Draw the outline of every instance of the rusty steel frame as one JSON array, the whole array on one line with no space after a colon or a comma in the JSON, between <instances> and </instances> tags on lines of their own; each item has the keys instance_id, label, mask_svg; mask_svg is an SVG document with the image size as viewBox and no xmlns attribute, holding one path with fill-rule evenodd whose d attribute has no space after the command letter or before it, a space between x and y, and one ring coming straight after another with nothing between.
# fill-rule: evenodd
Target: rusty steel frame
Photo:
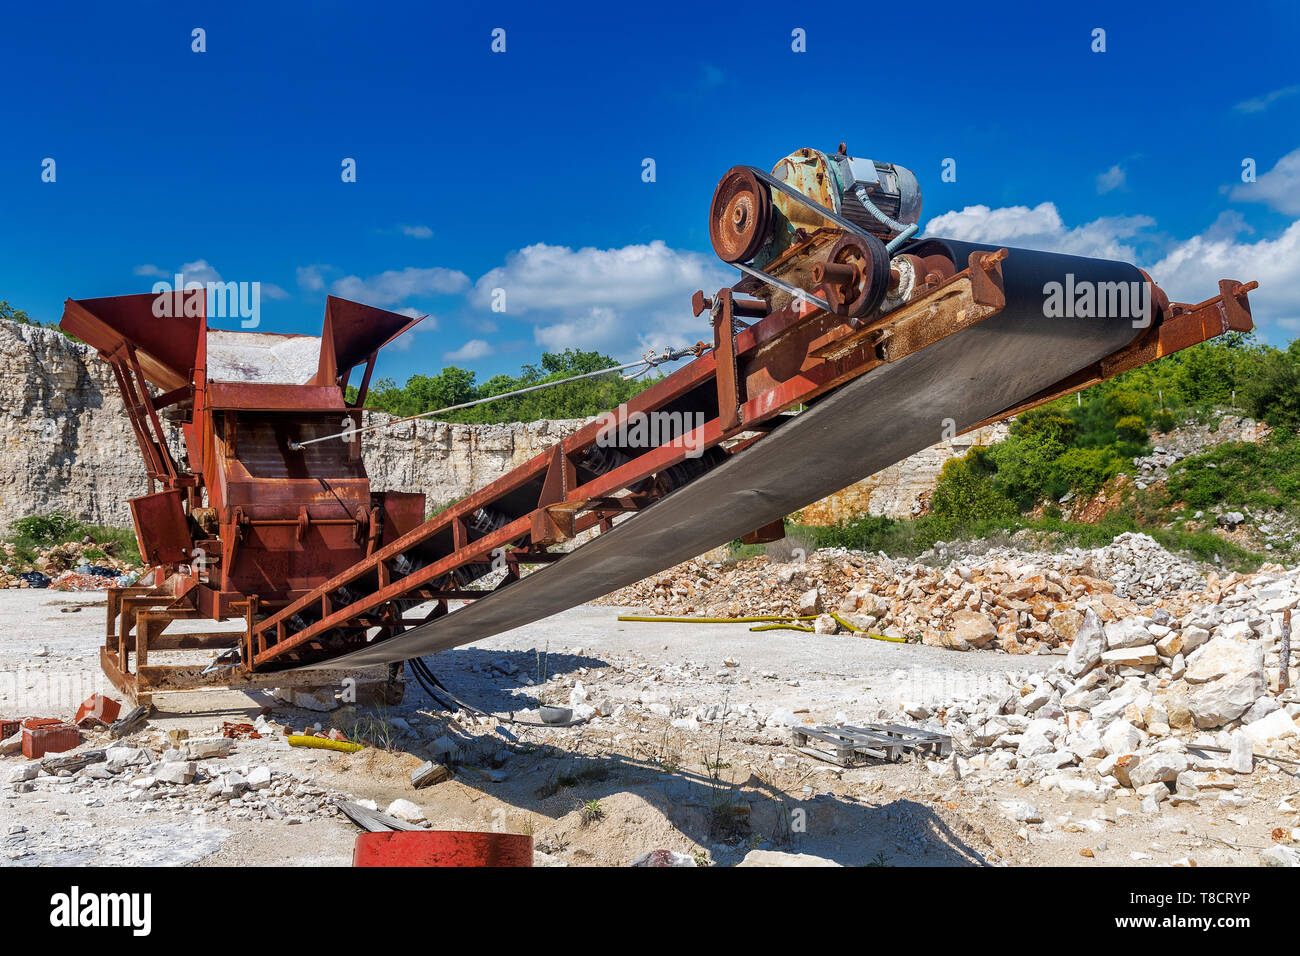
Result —
<instances>
[{"instance_id":1,"label":"rusty steel frame","mask_svg":"<svg viewBox=\"0 0 1300 956\"><path fill-rule=\"evenodd\" d=\"M518 565L564 558L546 549L596 525L607 531L613 517L651 504L656 495L618 494L685 460L689 447L747 447L761 441L774 419L885 363L896 361L997 313L1005 306L1001 267L1008 251L971 253L966 269L947 277L937 277L915 300L864 326L797 300L769 314L761 301L736 297L732 289L722 289L712 299L696 293L695 314L710 311L714 334L713 349L625 403L612 413L620 426L634 414L662 409L701 387L716 392L718 413L692 432L644 451L620 466L586 482L577 482L574 464L596 440L603 423L594 422L293 602L251 625L244 657L253 670L310 664L317 655L337 656L370 641L359 634L342 646L322 642L332 632L364 620L389 624L382 637L421 622L403 620L399 602L440 600L434 615L446 613L446 596L429 585L460 568L503 554L516 554L503 587L516 577ZM1164 303L1150 330L1096 368L1050 389L994 417L1001 419L1087 384L1232 329L1244 331L1251 328L1246 293L1252 287L1225 280L1220 297L1193 306ZM539 481L541 490L533 510L472 541L465 528L468 517ZM399 578L391 564L451 529L453 548L417 570ZM366 592L359 600L338 605L329 594L352 585ZM292 628L294 616L320 612L307 627ZM751 326L740 328L739 316L759 319ZM754 534L771 536L775 529L763 528Z\"/></svg>"},{"instance_id":2,"label":"rusty steel frame","mask_svg":"<svg viewBox=\"0 0 1300 956\"><path fill-rule=\"evenodd\" d=\"M421 320L327 296L323 329L314 352L304 352L316 369L300 363L272 373L247 361L248 353L230 352L215 374L211 361L213 334L220 348L278 348L296 337L267 333L221 332L207 328L207 290L198 287L178 292L67 301L61 327L95 348L112 371L145 464L149 494L129 500L142 556L151 569L153 587L109 591L107 638L101 652L102 668L118 688L136 700L154 690L230 684L236 675L196 675L201 668L149 663L149 651L238 646L240 635L206 636L187 643L163 632L172 621L240 617L251 628L251 613L287 602L424 520L424 495L371 492L356 440L316 452L312 460L331 470L317 470L288 451L288 440L308 425L306 415L327 416L330 428L343 416L358 422L379 349ZM170 451L161 414L166 410L180 421L189 468L184 470ZM350 372L363 363L365 368L355 402L344 400ZM246 428L255 460L241 457L240 434ZM189 564L202 551L206 576L193 572ZM213 516L209 526L197 519L201 511Z\"/></svg>"},{"instance_id":3,"label":"rusty steel frame","mask_svg":"<svg viewBox=\"0 0 1300 956\"><path fill-rule=\"evenodd\" d=\"M142 326L130 302L69 300L63 325L95 346L112 368L146 464L151 495L132 502L143 554L154 559L155 586L110 590L102 667L115 685L134 697L190 686L265 686L281 670L318 671L332 660L447 615L450 600L476 600L519 580L523 566L562 562L568 553L551 549L591 529L608 532L619 517L641 511L740 450L759 446L774 429L797 427L798 410L883 365L897 362L1002 313L1009 303L1002 264L1015 252L983 246L955 263L956 253L909 257L920 281L911 299L876 318L839 315L796 299L758 300L749 281L692 299L696 317L708 312L713 342L699 344L697 359L428 521L412 520L415 495L370 496L368 508L346 506L313 513L307 460L283 459L302 476L262 478L238 459L235 415L273 412L291 416L340 412L357 423L380 347L410 327L409 319L331 297L328 301L318 373L302 385L213 380L208 376L206 321L180 326L173 339ZM1171 303L1144 273L1154 297L1150 326L1100 360L979 423L1000 420L1214 336L1252 328L1248 294L1256 285L1223 280L1218 296L1196 304ZM641 415L684 411L700 416L689 430L645 447L618 446L621 456L602 469L589 463L603 436ZM340 547L333 556L309 562L296 586L285 578L255 588L230 576L248 548L259 548L288 573L291 554L309 548L308 534L328 534ZM210 584L176 563L178 509L191 525L206 493L216 514L188 544L218 550L219 585ZM237 649L239 663L215 675L150 663L149 650ZM170 454L158 412L175 405L190 417L184 428L191 471L182 471ZM173 620L242 618L242 633L163 633ZM353 497L370 494L355 437L346 452ZM505 568L505 580L493 590L465 586L483 574L490 561ZM343 402L351 370L364 364L357 402ZM772 540L781 530L773 522L753 531L747 540ZM829 298L826 282L845 282L844 270L828 269L818 290ZM412 608L432 602L431 611L413 619Z\"/></svg>"}]
</instances>

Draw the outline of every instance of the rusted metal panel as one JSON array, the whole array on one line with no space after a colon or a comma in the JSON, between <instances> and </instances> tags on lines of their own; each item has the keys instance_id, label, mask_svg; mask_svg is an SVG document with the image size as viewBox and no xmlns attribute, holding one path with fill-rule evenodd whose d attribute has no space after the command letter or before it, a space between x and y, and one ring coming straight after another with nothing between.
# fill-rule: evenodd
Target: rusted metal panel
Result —
<instances>
[{"instance_id":1,"label":"rusted metal panel","mask_svg":"<svg viewBox=\"0 0 1300 956\"><path fill-rule=\"evenodd\" d=\"M714 300L713 328L714 332L714 350L719 411L721 428L725 431L733 429L740 424L740 407L744 403L737 365L736 346L736 332L733 319L731 290L722 290Z\"/></svg>"},{"instance_id":2,"label":"rusted metal panel","mask_svg":"<svg viewBox=\"0 0 1300 956\"><path fill-rule=\"evenodd\" d=\"M94 299L66 300L61 327L96 349L105 357L119 355L129 345L136 348L141 366L151 384L168 391L188 385L198 342L206 327L206 292L200 288L186 293L142 294Z\"/></svg>"},{"instance_id":3,"label":"rusted metal panel","mask_svg":"<svg viewBox=\"0 0 1300 956\"><path fill-rule=\"evenodd\" d=\"M189 560L192 541L183 505L183 493L177 490L167 490L128 500L136 530L141 554L149 564L156 566L180 563Z\"/></svg>"},{"instance_id":4,"label":"rusted metal panel","mask_svg":"<svg viewBox=\"0 0 1300 956\"><path fill-rule=\"evenodd\" d=\"M383 544L391 543L417 527L425 520L426 495L419 493L388 491L376 493L371 496L379 502L383 515Z\"/></svg>"},{"instance_id":5,"label":"rusted metal panel","mask_svg":"<svg viewBox=\"0 0 1300 956\"><path fill-rule=\"evenodd\" d=\"M319 386L335 386L348 371L384 346L422 321L426 316L410 317L332 296L327 296L325 317L319 365L311 384Z\"/></svg>"},{"instance_id":6,"label":"rusted metal panel","mask_svg":"<svg viewBox=\"0 0 1300 956\"><path fill-rule=\"evenodd\" d=\"M751 545L770 543L782 540L786 535L785 531L784 520L780 519L768 523L742 536L741 540L742 544Z\"/></svg>"}]
</instances>

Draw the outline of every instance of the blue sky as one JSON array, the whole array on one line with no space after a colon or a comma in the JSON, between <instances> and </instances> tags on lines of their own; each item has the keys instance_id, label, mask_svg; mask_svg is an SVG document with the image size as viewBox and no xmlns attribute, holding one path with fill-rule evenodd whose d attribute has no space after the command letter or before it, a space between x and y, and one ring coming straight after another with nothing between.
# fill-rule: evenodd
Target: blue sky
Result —
<instances>
[{"instance_id":1,"label":"blue sky","mask_svg":"<svg viewBox=\"0 0 1300 956\"><path fill-rule=\"evenodd\" d=\"M46 321L58 320L63 299L142 292L188 263L187 277L263 282L262 329L318 332L326 292L435 316L406 346L382 359L380 372L398 378L459 363L486 377L570 344L628 357L651 345L688 344L706 331L690 314L689 293L736 280L710 252L705 215L716 180L737 162L768 167L799 146L834 148L911 167L923 187L927 232L1134 259L1178 300L1210 297L1220 276L1261 280L1256 316L1265 339L1282 343L1300 331L1300 14L1295 3L1253 3L1237 9L1191 4L954 4L925 16L918 7L739 5L671 4L247 4L11 4L0 16L4 144L0 154L0 297ZM491 312L486 290L507 288L507 312ZM1242 160L1257 161L1258 182L1241 184ZM357 160L357 182L340 181L343 158ZM957 160L957 182L940 181L941 161ZM491 30L506 29L506 53L491 52ZM807 53L791 51L792 29L807 31ZM191 52L192 28L205 29L207 52ZM1106 53L1091 52L1091 31L1106 29ZM44 158L56 160L56 182L40 181ZM641 181L644 158L655 159L656 181Z\"/></svg>"}]
</instances>

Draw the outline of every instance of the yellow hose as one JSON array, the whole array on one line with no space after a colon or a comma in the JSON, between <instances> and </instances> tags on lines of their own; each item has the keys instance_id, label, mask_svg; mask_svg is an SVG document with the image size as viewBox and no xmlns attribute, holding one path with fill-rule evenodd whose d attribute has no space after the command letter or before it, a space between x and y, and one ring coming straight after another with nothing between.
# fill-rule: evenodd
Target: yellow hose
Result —
<instances>
[{"instance_id":1,"label":"yellow hose","mask_svg":"<svg viewBox=\"0 0 1300 956\"><path fill-rule=\"evenodd\" d=\"M616 619L621 622L659 622L682 623L745 623L800 620L815 620L818 615L769 615L727 618L685 617L657 616L620 616Z\"/></svg>"},{"instance_id":2,"label":"yellow hose","mask_svg":"<svg viewBox=\"0 0 1300 956\"><path fill-rule=\"evenodd\" d=\"M788 622L792 621L815 620L820 615L768 615L727 618L653 616L620 616L616 619L621 622L654 622L711 624L724 623ZM864 638L893 643L907 643L906 638L889 637L884 635L868 632L852 624L835 612L828 612L833 619L846 629ZM791 630L809 633L815 633L814 628L787 623L761 623L748 629L752 632L778 630Z\"/></svg>"},{"instance_id":3,"label":"yellow hose","mask_svg":"<svg viewBox=\"0 0 1300 956\"><path fill-rule=\"evenodd\" d=\"M888 642L899 643L907 643L905 638L890 637L865 631L865 630L854 625L835 612L829 612L831 617L844 627L854 633L867 638Z\"/></svg>"},{"instance_id":4,"label":"yellow hose","mask_svg":"<svg viewBox=\"0 0 1300 956\"><path fill-rule=\"evenodd\" d=\"M356 743L312 736L296 735L289 735L287 739L291 746L295 746L346 752L355 752L365 749L364 745Z\"/></svg>"}]
</instances>

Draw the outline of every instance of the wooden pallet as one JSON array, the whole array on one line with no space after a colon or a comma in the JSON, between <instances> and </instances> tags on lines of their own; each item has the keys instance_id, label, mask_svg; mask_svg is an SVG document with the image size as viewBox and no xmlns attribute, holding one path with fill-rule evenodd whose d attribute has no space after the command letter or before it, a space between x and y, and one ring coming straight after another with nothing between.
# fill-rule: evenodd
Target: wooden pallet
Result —
<instances>
[{"instance_id":1,"label":"wooden pallet","mask_svg":"<svg viewBox=\"0 0 1300 956\"><path fill-rule=\"evenodd\" d=\"M793 748L816 758L844 767L853 766L867 758L895 762L907 753L931 753L939 757L948 756L952 751L951 736L893 724L868 724L863 727L845 725L840 727L807 725L793 728L791 732Z\"/></svg>"}]
</instances>

